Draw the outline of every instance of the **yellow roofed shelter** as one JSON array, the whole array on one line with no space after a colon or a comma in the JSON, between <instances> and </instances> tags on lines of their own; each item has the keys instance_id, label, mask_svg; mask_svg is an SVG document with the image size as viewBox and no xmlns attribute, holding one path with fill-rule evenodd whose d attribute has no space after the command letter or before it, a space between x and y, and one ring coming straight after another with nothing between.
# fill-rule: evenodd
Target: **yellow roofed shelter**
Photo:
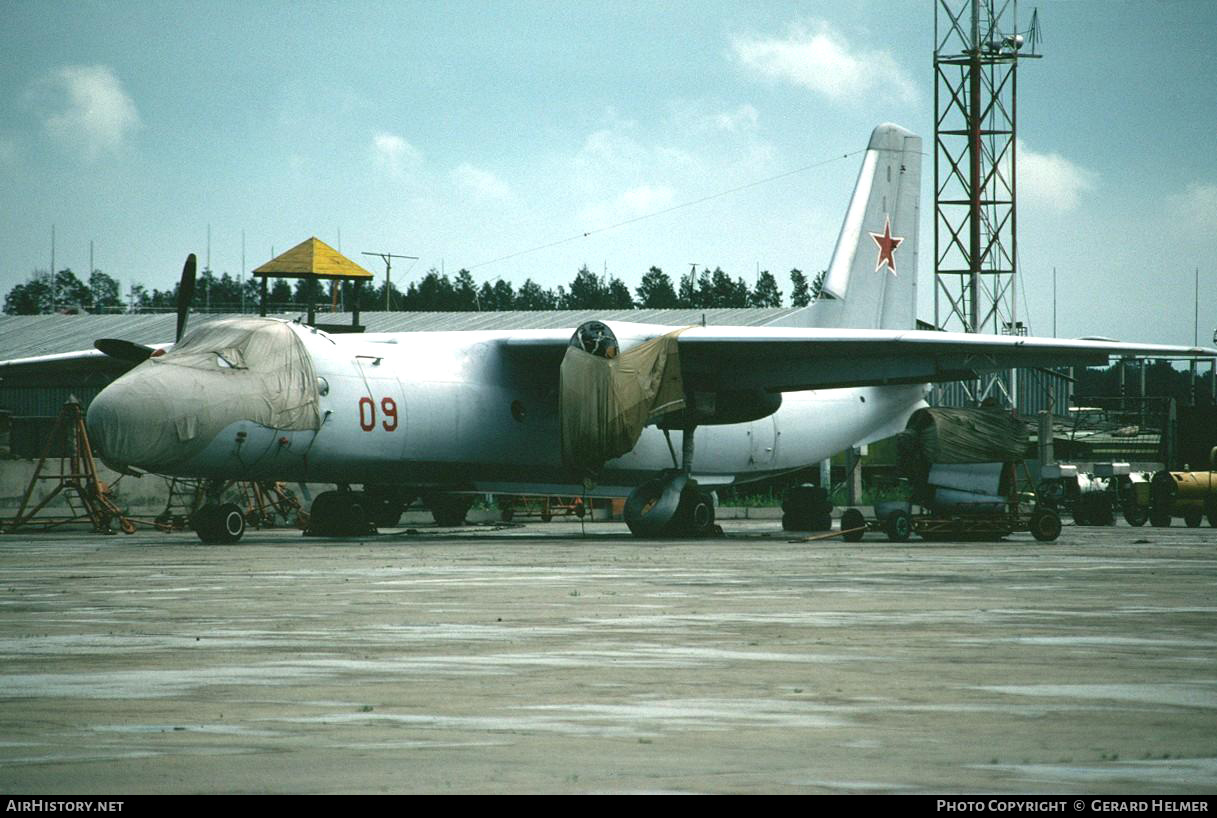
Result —
<instances>
[{"instance_id":1,"label":"yellow roofed shelter","mask_svg":"<svg viewBox=\"0 0 1217 818\"><path fill-rule=\"evenodd\" d=\"M311 278L343 281L352 280L355 284L355 302L351 327L341 327L346 331L360 331L358 300L362 283L373 279L374 275L316 237L311 237L252 271L252 275L262 277L260 314L265 316L267 311L267 282L269 277L284 278ZM315 305L310 302L308 320L309 325L315 325ZM332 331L339 328L330 326L326 328Z\"/></svg>"}]
</instances>

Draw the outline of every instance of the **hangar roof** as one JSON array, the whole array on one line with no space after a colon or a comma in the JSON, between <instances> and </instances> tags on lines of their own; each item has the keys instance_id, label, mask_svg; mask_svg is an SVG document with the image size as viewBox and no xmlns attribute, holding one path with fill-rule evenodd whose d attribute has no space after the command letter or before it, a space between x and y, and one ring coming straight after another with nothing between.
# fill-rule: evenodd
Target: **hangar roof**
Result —
<instances>
[{"instance_id":1,"label":"hangar roof","mask_svg":"<svg viewBox=\"0 0 1217 818\"><path fill-rule=\"evenodd\" d=\"M722 326L760 326L796 311L792 308L725 309L517 311L495 312L360 312L360 320L368 332L572 328L588 320L624 321L679 326L701 325ZM119 338L146 345L169 342L175 336L176 314L166 313L107 315L44 315L22 316L0 315L0 360L4 360L90 349L97 338ZM233 314L209 314L191 313L190 327L203 321L237 317ZM348 320L349 314L318 313L317 318L319 324ZM272 316L291 320L304 317L299 312Z\"/></svg>"}]
</instances>

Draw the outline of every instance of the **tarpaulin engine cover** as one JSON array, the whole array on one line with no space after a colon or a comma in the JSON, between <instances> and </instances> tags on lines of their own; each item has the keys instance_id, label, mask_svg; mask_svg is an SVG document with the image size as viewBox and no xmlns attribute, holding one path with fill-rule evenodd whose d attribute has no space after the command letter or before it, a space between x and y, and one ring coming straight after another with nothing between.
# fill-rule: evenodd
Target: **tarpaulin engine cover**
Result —
<instances>
[{"instance_id":1,"label":"tarpaulin engine cover","mask_svg":"<svg viewBox=\"0 0 1217 818\"><path fill-rule=\"evenodd\" d=\"M684 408L684 394L677 341L678 331L652 339L612 358L595 355L574 346L568 347L560 369L559 414L563 465L586 473L594 473L606 461L625 454L634 448L649 418Z\"/></svg>"},{"instance_id":2,"label":"tarpaulin engine cover","mask_svg":"<svg viewBox=\"0 0 1217 818\"><path fill-rule=\"evenodd\" d=\"M121 425L138 439L118 442L115 449L134 454L130 462L146 467L176 462L202 449L228 424L241 419L279 430L315 430L320 427L319 398L316 375L302 341L286 323L263 318L236 318L212 322L199 327L162 356L150 358L114 384L128 390L136 411L148 421ZM173 418L166 418L172 405Z\"/></svg>"},{"instance_id":3,"label":"tarpaulin engine cover","mask_svg":"<svg viewBox=\"0 0 1217 818\"><path fill-rule=\"evenodd\" d=\"M1025 456L1028 439L1027 427L1004 410L980 408L922 408L911 414L905 430L897 435L897 455L900 471L920 486L926 485L931 465L940 463L955 464L1004 463L1021 461Z\"/></svg>"}]
</instances>

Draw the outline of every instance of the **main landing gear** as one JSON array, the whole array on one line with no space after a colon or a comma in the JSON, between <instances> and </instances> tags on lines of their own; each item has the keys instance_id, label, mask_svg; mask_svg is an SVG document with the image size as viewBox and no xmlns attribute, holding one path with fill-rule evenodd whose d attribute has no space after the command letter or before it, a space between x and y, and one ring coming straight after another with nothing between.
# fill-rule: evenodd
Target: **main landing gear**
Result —
<instances>
[{"instance_id":1,"label":"main landing gear","mask_svg":"<svg viewBox=\"0 0 1217 818\"><path fill-rule=\"evenodd\" d=\"M337 490L324 492L315 498L310 509L308 526L305 535L329 537L360 536L376 532L372 516L379 512L379 506L374 501L370 506L368 497L361 491L353 491L346 487L341 487Z\"/></svg>"},{"instance_id":2,"label":"main landing gear","mask_svg":"<svg viewBox=\"0 0 1217 818\"><path fill-rule=\"evenodd\" d=\"M719 529L715 524L714 502L710 494L700 489L696 481L690 475L692 466L694 429L690 428L683 435L682 467L667 470L633 490L625 502L624 515L628 527L635 536L651 538L662 537L703 537L718 533Z\"/></svg>"}]
</instances>

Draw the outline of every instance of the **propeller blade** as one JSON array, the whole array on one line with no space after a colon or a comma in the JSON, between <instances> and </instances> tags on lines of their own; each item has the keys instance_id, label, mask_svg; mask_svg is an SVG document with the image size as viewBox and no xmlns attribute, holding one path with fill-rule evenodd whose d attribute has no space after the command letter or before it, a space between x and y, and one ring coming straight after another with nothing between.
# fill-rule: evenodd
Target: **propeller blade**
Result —
<instances>
[{"instance_id":1,"label":"propeller blade","mask_svg":"<svg viewBox=\"0 0 1217 818\"><path fill-rule=\"evenodd\" d=\"M185 330L189 308L192 301L195 283L197 260L195 254L191 253L187 258L183 268L178 290L177 305L177 327L175 341L180 341Z\"/></svg>"},{"instance_id":2,"label":"propeller blade","mask_svg":"<svg viewBox=\"0 0 1217 818\"><path fill-rule=\"evenodd\" d=\"M110 357L127 362L138 364L151 357L155 349L151 347L120 339L99 339L94 342L95 348Z\"/></svg>"}]
</instances>

